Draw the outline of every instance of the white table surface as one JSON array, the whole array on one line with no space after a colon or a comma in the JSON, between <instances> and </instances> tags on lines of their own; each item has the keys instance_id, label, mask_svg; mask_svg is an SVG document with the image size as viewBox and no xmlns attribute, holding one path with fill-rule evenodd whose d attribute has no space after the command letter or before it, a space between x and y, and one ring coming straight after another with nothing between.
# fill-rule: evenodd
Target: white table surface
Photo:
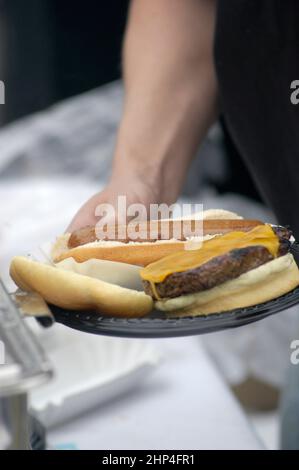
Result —
<instances>
[{"instance_id":1,"label":"white table surface","mask_svg":"<svg viewBox=\"0 0 299 470\"><path fill-rule=\"evenodd\" d=\"M262 449L261 444L251 428L244 414L197 338L193 337L167 340L155 340L156 345L164 352L164 359L162 363L143 385L124 396L64 425L48 432L48 445L56 447L67 446L80 449L196 449Z\"/></svg>"}]
</instances>

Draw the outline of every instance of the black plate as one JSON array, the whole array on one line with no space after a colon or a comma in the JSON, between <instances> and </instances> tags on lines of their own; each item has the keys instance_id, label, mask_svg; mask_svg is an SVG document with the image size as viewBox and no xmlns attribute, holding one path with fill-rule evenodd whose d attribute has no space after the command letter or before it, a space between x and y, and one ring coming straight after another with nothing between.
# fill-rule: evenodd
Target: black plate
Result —
<instances>
[{"instance_id":1,"label":"black plate","mask_svg":"<svg viewBox=\"0 0 299 470\"><path fill-rule=\"evenodd\" d=\"M299 303L299 286L292 291L276 299L255 306L233 310L228 312L212 314L205 316L176 318L169 318L160 312L154 312L147 317L130 319L103 316L90 312L75 312L67 311L57 307L51 306L51 309L55 317L56 321L75 329L94 334L123 337L138 338L163 338L204 334L241 326L257 321L291 307Z\"/></svg>"},{"instance_id":2,"label":"black plate","mask_svg":"<svg viewBox=\"0 0 299 470\"><path fill-rule=\"evenodd\" d=\"M67 311L55 306L50 306L56 321L77 330L94 334L123 337L136 338L164 338L197 335L215 332L231 328L235 328L261 320L269 316L291 307L299 303L299 286L290 292L276 299L257 305L249 307L236 309L228 312L218 313L194 317L174 318L170 318L161 312L153 311L148 317L130 319L102 316L93 312L79 311L81 312ZM295 241L291 247L291 251L298 264L299 256L299 242Z\"/></svg>"}]
</instances>

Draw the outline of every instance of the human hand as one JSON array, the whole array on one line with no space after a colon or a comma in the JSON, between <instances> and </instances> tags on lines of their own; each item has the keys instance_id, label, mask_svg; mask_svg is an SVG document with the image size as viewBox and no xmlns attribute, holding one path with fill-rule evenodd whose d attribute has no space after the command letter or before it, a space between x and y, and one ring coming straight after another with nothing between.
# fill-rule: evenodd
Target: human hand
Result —
<instances>
[{"instance_id":1,"label":"human hand","mask_svg":"<svg viewBox=\"0 0 299 470\"><path fill-rule=\"evenodd\" d=\"M102 204L111 204L114 208L117 217L117 212L118 196L126 196L126 206L137 203L143 204L148 212L150 204L161 202L162 192L157 186L154 188L150 187L146 182L136 177L118 177L112 179L105 189L91 197L79 210L74 217L67 229L67 232L72 232L76 230L89 225L94 226L100 220L100 216L96 216L96 210ZM117 223L117 218L111 222L113 223ZM120 214L125 218L127 214Z\"/></svg>"}]
</instances>

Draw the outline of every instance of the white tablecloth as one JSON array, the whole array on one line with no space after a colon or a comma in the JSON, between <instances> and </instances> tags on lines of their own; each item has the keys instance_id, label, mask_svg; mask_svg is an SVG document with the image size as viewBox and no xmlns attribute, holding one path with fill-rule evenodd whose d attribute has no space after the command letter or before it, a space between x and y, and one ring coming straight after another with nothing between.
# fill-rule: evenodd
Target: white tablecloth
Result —
<instances>
[{"instance_id":1,"label":"white tablecloth","mask_svg":"<svg viewBox=\"0 0 299 470\"><path fill-rule=\"evenodd\" d=\"M156 345L164 352L165 358L162 365L147 379L145 384L136 390L81 417L49 432L48 439L49 446L68 447L82 449L220 449L262 449L261 444L249 425L247 419L233 396L196 338L180 338L169 340L155 340Z\"/></svg>"}]
</instances>

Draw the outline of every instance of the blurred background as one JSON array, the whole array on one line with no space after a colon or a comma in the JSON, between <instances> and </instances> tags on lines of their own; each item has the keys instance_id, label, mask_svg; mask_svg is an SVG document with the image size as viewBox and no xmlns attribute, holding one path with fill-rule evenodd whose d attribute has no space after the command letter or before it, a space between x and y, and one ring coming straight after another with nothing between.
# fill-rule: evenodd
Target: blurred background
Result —
<instances>
[{"instance_id":1,"label":"blurred background","mask_svg":"<svg viewBox=\"0 0 299 470\"><path fill-rule=\"evenodd\" d=\"M56 102L118 79L121 71L121 46L129 2L125 0L113 0L109 2L99 2L95 0L88 0L83 4L78 0L72 2L55 0L30 0L26 2L2 0L0 4L1 12L1 77L7 83L6 98L9 105L2 113L2 124L7 123L31 113L41 110Z\"/></svg>"},{"instance_id":2,"label":"blurred background","mask_svg":"<svg viewBox=\"0 0 299 470\"><path fill-rule=\"evenodd\" d=\"M0 124L5 125L27 115L44 109L60 101L83 93L119 79L121 75L121 50L129 4L129 0L113 0L105 3L94 0L88 0L83 4L78 0L71 2L55 0L30 0L26 3L15 0L0 0L1 14L1 78L6 85L6 101L9 105L0 107ZM222 121L223 158L226 162L226 172L216 170L214 174L207 174L205 180L214 184L219 192L231 191L247 195L256 200L260 199L251 178L238 153Z\"/></svg>"},{"instance_id":3,"label":"blurred background","mask_svg":"<svg viewBox=\"0 0 299 470\"><path fill-rule=\"evenodd\" d=\"M8 273L9 261L13 255L27 253L64 231L71 217L86 199L104 186L109 174L117 129L121 114L123 95L121 76L121 50L129 3L125 0L112 0L104 3L97 0L73 1L51 0L0 0L0 80L5 82L6 104L0 106L0 195L1 239L0 266L1 274L11 289ZM289 346L297 323L296 308L240 330L205 336L200 342L224 381L242 405L265 447L276 449L279 445L279 398L285 383L285 376L289 361ZM225 121L221 118L211 131L196 155L187 179L182 198L192 202L204 202L204 208L223 208L238 212L245 217L275 221L273 215L263 204L253 182L238 153L226 128Z\"/></svg>"}]
</instances>

